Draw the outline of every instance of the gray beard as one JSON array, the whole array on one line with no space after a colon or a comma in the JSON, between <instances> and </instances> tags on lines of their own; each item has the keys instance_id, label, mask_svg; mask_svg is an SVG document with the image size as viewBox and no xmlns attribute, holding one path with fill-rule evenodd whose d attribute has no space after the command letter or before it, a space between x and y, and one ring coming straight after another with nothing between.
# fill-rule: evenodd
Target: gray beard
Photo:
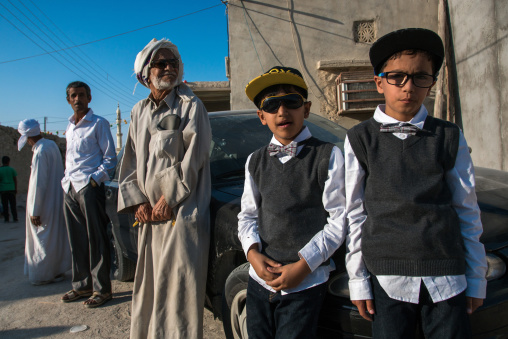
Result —
<instances>
[{"instance_id":1,"label":"gray beard","mask_svg":"<svg viewBox=\"0 0 508 339\"><path fill-rule=\"evenodd\" d=\"M176 79L173 81L172 82L164 81L160 78L156 77L152 77L152 79L151 79L154 86L157 90L168 90L174 88L176 84Z\"/></svg>"}]
</instances>

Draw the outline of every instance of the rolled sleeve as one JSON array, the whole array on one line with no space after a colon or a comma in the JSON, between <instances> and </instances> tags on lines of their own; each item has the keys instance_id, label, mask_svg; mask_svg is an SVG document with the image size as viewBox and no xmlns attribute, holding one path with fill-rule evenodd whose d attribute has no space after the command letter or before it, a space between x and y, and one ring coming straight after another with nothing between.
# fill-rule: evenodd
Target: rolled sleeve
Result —
<instances>
[{"instance_id":1,"label":"rolled sleeve","mask_svg":"<svg viewBox=\"0 0 508 339\"><path fill-rule=\"evenodd\" d=\"M258 243L258 250L262 251L261 240L258 231L258 202L260 198L260 195L256 185L248 169L252 153L247 159L245 166L245 176L244 191L241 200L241 211L238 215L238 236L246 257L249 249L252 245Z\"/></svg>"},{"instance_id":2,"label":"rolled sleeve","mask_svg":"<svg viewBox=\"0 0 508 339\"><path fill-rule=\"evenodd\" d=\"M348 226L348 230L346 240L347 251L346 258L346 268L349 276L350 300L361 300L372 299L372 294L370 284L370 275L364 264L361 245L362 228L367 216L364 206L365 171L363 169L355 155L347 137L344 144L345 159L346 204Z\"/></svg>"},{"instance_id":3,"label":"rolled sleeve","mask_svg":"<svg viewBox=\"0 0 508 339\"><path fill-rule=\"evenodd\" d=\"M99 185L106 180L110 180L113 175L117 162L116 152L114 143L110 129L110 126L107 120L98 120L96 132L96 137L98 141L99 146L102 152L103 156L102 162L95 172L91 176Z\"/></svg>"},{"instance_id":4,"label":"rolled sleeve","mask_svg":"<svg viewBox=\"0 0 508 339\"><path fill-rule=\"evenodd\" d=\"M328 213L327 224L323 225L323 229L314 235L312 239L299 251L299 256L305 260L312 272L324 262L330 258L337 249L341 246L344 241L346 230L346 205L344 181L344 158L339 148L334 147L330 156L327 179L324 186L322 198L323 206Z\"/></svg>"},{"instance_id":5,"label":"rolled sleeve","mask_svg":"<svg viewBox=\"0 0 508 339\"><path fill-rule=\"evenodd\" d=\"M475 185L474 168L467 144L462 132L460 132L459 147L454 168L446 173L446 179L452 193L452 204L459 218L461 234L464 242L466 267L466 276L467 284L466 295L472 297L485 299L487 280L486 282L487 264L484 246L480 241L480 237L483 231L475 189Z\"/></svg>"}]
</instances>

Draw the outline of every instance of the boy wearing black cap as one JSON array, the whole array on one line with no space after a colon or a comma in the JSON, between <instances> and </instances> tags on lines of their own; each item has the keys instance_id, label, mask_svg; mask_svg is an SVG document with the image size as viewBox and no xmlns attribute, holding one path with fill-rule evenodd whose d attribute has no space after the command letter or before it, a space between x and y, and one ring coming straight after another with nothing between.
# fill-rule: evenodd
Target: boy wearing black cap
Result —
<instances>
[{"instance_id":1,"label":"boy wearing black cap","mask_svg":"<svg viewBox=\"0 0 508 339\"><path fill-rule=\"evenodd\" d=\"M455 124L428 116L427 110L422 103L434 84L444 56L443 44L438 35L429 30L416 28L396 31L382 37L370 48L370 57L375 73L374 79L379 93L384 93L386 104L378 106L372 118L350 129L345 142L346 190L348 229L346 265L350 279L350 298L364 318L373 321L373 338L413 338L419 320L427 338L466 338L471 336L468 315L482 304L486 291L486 263L484 246L479 242L482 228L475 192L474 170L464 136Z\"/></svg>"},{"instance_id":2,"label":"boy wearing black cap","mask_svg":"<svg viewBox=\"0 0 508 339\"><path fill-rule=\"evenodd\" d=\"M270 144L252 153L247 160L245 168L245 183L238 229L239 237L247 259L251 263L247 293L247 329L249 338L313 338L316 333L318 316L326 291L326 282L335 265L329 258L342 243L345 236L344 160L341 151L334 145L314 138L304 123L310 112L311 103L307 101L307 87L300 72L296 69L277 66L251 81L246 88L246 95L259 107L257 112L262 124L268 126L273 134Z\"/></svg>"}]
</instances>

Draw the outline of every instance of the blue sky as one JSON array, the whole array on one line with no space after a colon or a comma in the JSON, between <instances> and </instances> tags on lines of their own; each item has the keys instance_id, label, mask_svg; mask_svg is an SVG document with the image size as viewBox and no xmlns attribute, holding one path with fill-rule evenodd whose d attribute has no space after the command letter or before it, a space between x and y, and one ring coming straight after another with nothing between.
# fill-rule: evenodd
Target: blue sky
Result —
<instances>
[{"instance_id":1,"label":"blue sky","mask_svg":"<svg viewBox=\"0 0 508 339\"><path fill-rule=\"evenodd\" d=\"M217 0L143 2L130 0L112 1L16 0L5 0L0 3L0 73L2 77L0 84L0 125L17 127L19 121L28 118L36 118L43 126L43 117L47 117L47 131L56 132L61 136L67 125L67 118L73 113L65 98L65 88L69 82L79 80L87 82L92 88L92 101L90 106L96 114L105 116L112 124L116 118L116 109L119 102L123 119L129 120L130 111L135 102L146 97L149 91L139 83L133 96L133 90L137 81L133 75L133 66L136 55L152 38L167 38L177 45L184 63L184 81L226 81L225 68L225 58L228 54L228 44L226 6ZM100 41L62 52L27 58L50 51L95 41L121 34L133 30L137 31ZM137 29L169 20L177 19L144 29ZM124 136L128 128L123 128ZM12 24L24 32L17 30Z\"/></svg>"}]
</instances>

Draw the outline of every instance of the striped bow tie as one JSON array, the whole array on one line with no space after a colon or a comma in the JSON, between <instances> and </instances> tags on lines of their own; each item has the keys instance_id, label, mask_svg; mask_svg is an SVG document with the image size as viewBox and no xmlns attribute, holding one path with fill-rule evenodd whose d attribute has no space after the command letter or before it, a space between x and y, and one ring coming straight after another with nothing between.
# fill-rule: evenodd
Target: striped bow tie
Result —
<instances>
[{"instance_id":1,"label":"striped bow tie","mask_svg":"<svg viewBox=\"0 0 508 339\"><path fill-rule=\"evenodd\" d=\"M395 133L405 133L411 135L416 135L416 133L421 130L417 126L407 123L401 123L403 124L395 123L390 123L388 124L382 124L380 127L380 132Z\"/></svg>"},{"instance_id":2,"label":"striped bow tie","mask_svg":"<svg viewBox=\"0 0 508 339\"><path fill-rule=\"evenodd\" d=\"M289 156L294 157L296 154L297 147L301 144L299 143L293 143L293 142L288 145L284 146L283 146L270 143L268 147L268 151L270 156L274 156L279 153L283 153Z\"/></svg>"}]
</instances>

